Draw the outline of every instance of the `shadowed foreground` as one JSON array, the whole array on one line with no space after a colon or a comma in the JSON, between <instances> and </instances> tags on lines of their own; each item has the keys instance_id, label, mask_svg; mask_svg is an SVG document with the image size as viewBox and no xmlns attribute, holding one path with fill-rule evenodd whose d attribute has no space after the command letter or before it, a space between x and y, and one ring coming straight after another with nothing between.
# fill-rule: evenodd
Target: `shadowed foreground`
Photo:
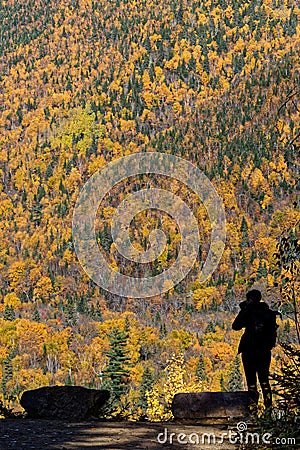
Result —
<instances>
[{"instance_id":1,"label":"shadowed foreground","mask_svg":"<svg viewBox=\"0 0 300 450\"><path fill-rule=\"evenodd\" d=\"M70 423L59 421L21 419L19 420L0 420L0 450L16 449L23 449L77 449L136 450L156 450L160 448L176 450L183 449L224 449L229 450L237 447L225 440L223 445L218 443L222 433L228 431L226 425L199 425L178 423L139 423L117 422L103 422L97 421L74 423ZM177 442L177 437L180 433L184 433L193 440L197 438L195 434L199 436L200 444L193 443L181 444ZM217 443L208 444L206 439L205 445L201 444L202 433L215 433ZM176 433L175 437L170 445L170 433ZM164 443L166 434L164 429L168 429L167 438L169 443ZM158 442L157 437L160 432L161 443Z\"/></svg>"}]
</instances>

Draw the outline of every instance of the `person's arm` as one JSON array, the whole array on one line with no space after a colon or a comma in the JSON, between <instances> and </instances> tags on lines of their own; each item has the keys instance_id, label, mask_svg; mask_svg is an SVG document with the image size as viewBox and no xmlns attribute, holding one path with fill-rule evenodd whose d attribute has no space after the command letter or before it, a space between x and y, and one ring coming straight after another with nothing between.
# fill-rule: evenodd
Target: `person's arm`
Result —
<instances>
[{"instance_id":1,"label":"person's arm","mask_svg":"<svg viewBox=\"0 0 300 450\"><path fill-rule=\"evenodd\" d=\"M245 302L241 302L240 305L241 310L237 316L232 324L232 329L236 331L238 331L245 327L246 326L247 312L247 303Z\"/></svg>"}]
</instances>

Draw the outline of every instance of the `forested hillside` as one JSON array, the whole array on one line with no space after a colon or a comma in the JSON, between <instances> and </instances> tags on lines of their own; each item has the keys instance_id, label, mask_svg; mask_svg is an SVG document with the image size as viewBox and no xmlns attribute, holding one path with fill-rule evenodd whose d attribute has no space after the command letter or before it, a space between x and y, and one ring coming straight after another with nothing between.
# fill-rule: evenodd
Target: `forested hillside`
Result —
<instances>
[{"instance_id":1,"label":"forested hillside","mask_svg":"<svg viewBox=\"0 0 300 450\"><path fill-rule=\"evenodd\" d=\"M280 299L276 250L277 239L299 225L300 163L299 75L300 11L295 0L214 1L104 0L99 1L1 0L0 12L1 77L0 82L0 216L0 368L2 401L11 406L26 389L54 383L113 387L116 398L121 398L123 415L135 419L146 417L155 420L170 417L168 406L174 393L180 390L218 390L244 388L239 359L235 357L240 334L231 330L231 323L246 292L251 286L261 289L265 300L271 305ZM90 280L78 262L72 240L73 209L81 188L92 174L109 162L125 155L150 151L168 153L184 158L198 166L209 178L224 201L227 224L226 248L218 268L206 283L200 285L196 275L200 262L185 280L165 294L149 299L120 298L102 290ZM146 176L129 178L115 187L98 209L97 237L102 250L113 267L128 274L153 276L173 264L177 257L180 240L176 223L168 216L156 211L141 212L132 224L132 238L137 248L147 249L147 236L154 228L163 228L169 237L165 252L154 262L137 267L125 263L117 252L110 233L110 221L115 209L128 193L141 188L159 186L177 193L195 211L201 235L201 258L205 259L210 243L210 225L204 208L194 194L174 180ZM285 304L279 330L280 339L293 342L297 336L290 306ZM273 354L272 368L279 365L282 356L278 348ZM116 386L111 380L116 363L121 365ZM118 347L124 358L119 361L113 351Z\"/></svg>"}]
</instances>

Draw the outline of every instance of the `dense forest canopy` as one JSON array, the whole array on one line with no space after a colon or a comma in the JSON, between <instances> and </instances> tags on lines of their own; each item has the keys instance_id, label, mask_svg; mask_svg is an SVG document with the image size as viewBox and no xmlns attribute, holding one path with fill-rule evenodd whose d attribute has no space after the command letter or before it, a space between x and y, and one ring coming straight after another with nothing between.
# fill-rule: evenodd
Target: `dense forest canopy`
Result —
<instances>
[{"instance_id":1,"label":"dense forest canopy","mask_svg":"<svg viewBox=\"0 0 300 450\"><path fill-rule=\"evenodd\" d=\"M236 353L239 334L231 331L232 318L249 287L259 287L270 306L281 300L276 253L278 238L299 226L300 159L299 76L300 9L295 0L212 1L104 0L26 1L2 0L0 8L1 31L0 126L0 215L0 355L1 395L4 402L13 402L26 389L53 383L79 384L98 387L109 382L110 348L117 340L124 352L124 368L118 391L128 417L169 418L170 398L181 389L199 390L235 389L244 386ZM209 248L210 224L204 207L190 190L177 181L155 176L132 177L116 186L99 207L96 228L99 245L112 266L129 275L152 276L173 264L177 257L180 237L177 225L169 216L158 211L147 211L136 215L130 234L137 248L147 249L150 230L162 228L169 237L165 252L154 262L136 267L118 255L110 233L110 222L115 209L127 194L141 188L158 187L175 192L191 207L198 221L201 238L201 254L190 276L165 294L149 299L121 298L103 291L88 278L77 260L72 239L72 214L81 186L99 169L114 159L134 153L151 151L179 156L195 164L208 176L225 203L227 226L227 243L220 265L205 284L197 282L197 271ZM295 317L288 302L283 302L279 335L281 340L296 341ZM273 354L272 368L277 367L282 356L279 347ZM147 395L151 386L154 396Z\"/></svg>"}]
</instances>

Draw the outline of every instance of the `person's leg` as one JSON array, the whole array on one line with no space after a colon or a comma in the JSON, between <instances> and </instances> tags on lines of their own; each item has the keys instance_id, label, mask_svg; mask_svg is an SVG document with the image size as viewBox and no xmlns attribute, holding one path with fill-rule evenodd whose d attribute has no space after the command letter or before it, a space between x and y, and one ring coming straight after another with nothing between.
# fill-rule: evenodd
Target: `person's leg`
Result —
<instances>
[{"instance_id":1,"label":"person's leg","mask_svg":"<svg viewBox=\"0 0 300 450\"><path fill-rule=\"evenodd\" d=\"M242 360L245 374L247 383L248 390L250 401L250 412L256 412L257 408L258 401L259 395L257 390L256 367L255 360L255 356L253 353L243 352L242 355Z\"/></svg>"},{"instance_id":2,"label":"person's leg","mask_svg":"<svg viewBox=\"0 0 300 450\"><path fill-rule=\"evenodd\" d=\"M266 409L271 408L272 404L272 394L270 385L269 380L269 373L271 358L271 350L265 351L260 353L257 360L257 370L259 382L262 390L264 400L264 404Z\"/></svg>"}]
</instances>

